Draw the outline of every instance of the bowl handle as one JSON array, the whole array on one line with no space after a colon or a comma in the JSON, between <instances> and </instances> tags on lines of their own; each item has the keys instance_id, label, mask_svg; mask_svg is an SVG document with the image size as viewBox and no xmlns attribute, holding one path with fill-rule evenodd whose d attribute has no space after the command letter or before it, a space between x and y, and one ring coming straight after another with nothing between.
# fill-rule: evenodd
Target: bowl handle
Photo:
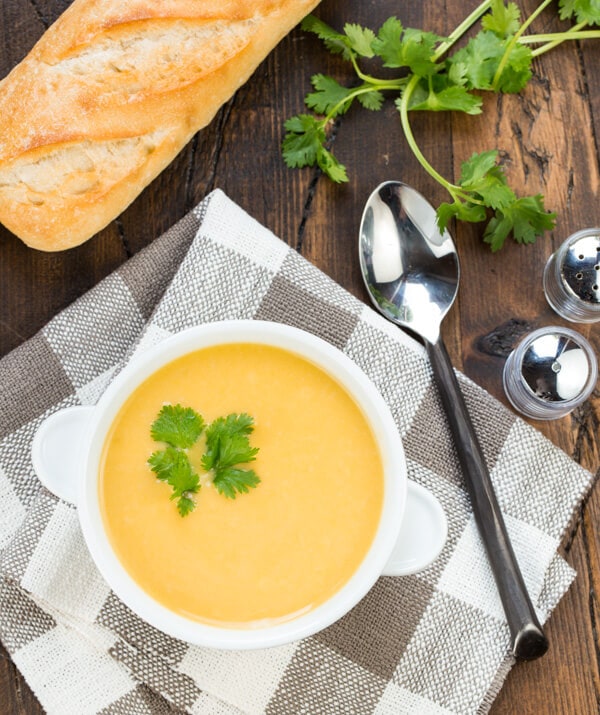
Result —
<instances>
[{"instance_id":1,"label":"bowl handle","mask_svg":"<svg viewBox=\"0 0 600 715\"><path fill-rule=\"evenodd\" d=\"M78 485L83 476L82 472L84 463L86 443L86 435L94 410L92 406L73 406L57 411L44 420L38 429L33 439L31 452L33 465L39 479L46 488L60 498L73 504L77 502Z\"/></svg>"},{"instance_id":2,"label":"bowl handle","mask_svg":"<svg viewBox=\"0 0 600 715\"><path fill-rule=\"evenodd\" d=\"M412 574L423 569L432 563L441 551L445 543L448 529L446 516L439 502L427 489L408 479L407 501L399 537L390 557L383 570L383 575L390 576L396 576Z\"/></svg>"}]
</instances>

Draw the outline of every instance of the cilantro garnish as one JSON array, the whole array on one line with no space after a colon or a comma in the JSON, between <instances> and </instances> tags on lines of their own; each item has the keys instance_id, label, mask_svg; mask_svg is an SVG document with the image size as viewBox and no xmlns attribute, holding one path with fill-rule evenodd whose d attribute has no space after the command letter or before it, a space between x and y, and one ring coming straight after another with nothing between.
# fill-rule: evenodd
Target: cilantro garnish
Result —
<instances>
[{"instance_id":1,"label":"cilantro garnish","mask_svg":"<svg viewBox=\"0 0 600 715\"><path fill-rule=\"evenodd\" d=\"M184 449L192 446L197 440L204 428L204 419L191 408L185 408L178 404L176 405L166 405L162 407L157 418L151 426L151 435L153 440L165 442L170 445Z\"/></svg>"},{"instance_id":2,"label":"cilantro garnish","mask_svg":"<svg viewBox=\"0 0 600 715\"><path fill-rule=\"evenodd\" d=\"M177 461L181 456L186 457L185 453L168 445L164 450L157 451L152 454L148 460L148 464L159 480L167 481L171 471L175 466Z\"/></svg>"},{"instance_id":3,"label":"cilantro garnish","mask_svg":"<svg viewBox=\"0 0 600 715\"><path fill-rule=\"evenodd\" d=\"M184 516L191 512L196 505L191 496L200 490L199 476L194 472L186 452L168 445L164 450L154 452L147 462L158 479L167 483L172 487L173 492L171 496L172 501L177 499L177 507L180 514Z\"/></svg>"},{"instance_id":4,"label":"cilantro garnish","mask_svg":"<svg viewBox=\"0 0 600 715\"><path fill-rule=\"evenodd\" d=\"M156 441L166 443L166 447L153 453L148 460L148 465L158 479L168 484L172 489L171 499L176 500L179 513L183 516L188 515L196 506L194 495L200 491L200 478L192 466L187 450L196 443L205 430L206 449L201 459L201 466L210 476L219 493L229 498L235 498L238 493L247 493L261 482L255 471L240 468L241 464L254 461L259 450L250 446L249 437L254 428L254 419L246 413L229 415L216 419L205 429L205 421L196 411L188 407L166 405L161 409L157 418L151 426L151 436Z\"/></svg>"},{"instance_id":5,"label":"cilantro garnish","mask_svg":"<svg viewBox=\"0 0 600 715\"><path fill-rule=\"evenodd\" d=\"M237 493L247 492L261 481L253 470L240 469L238 465L250 462L255 460L258 449L250 447L249 436L253 430L253 418L244 413L239 415L231 414L224 418L220 418L212 422L206 433L207 448L202 460L202 467L208 471L212 469L214 473L214 478L213 482L218 491L226 497L235 498Z\"/></svg>"},{"instance_id":6,"label":"cilantro garnish","mask_svg":"<svg viewBox=\"0 0 600 715\"><path fill-rule=\"evenodd\" d=\"M306 96L306 106L316 114L300 114L285 121L286 134L282 146L284 160L289 167L318 166L323 173L335 182L348 182L346 169L331 152L330 127L335 119L348 111L355 101L373 112L382 108L386 94L395 93L402 128L408 144L423 168L447 190L452 200L438 208L438 223L442 230L452 218L472 222L488 221L483 240L495 251L500 248L510 233L517 242L528 243L555 225L555 214L546 211L542 194L519 198L508 184L496 150L480 152L464 162L460 181L455 184L445 179L428 162L415 141L408 117L411 111L459 111L469 114L481 113L482 99L472 91L518 93L530 81L532 60L564 41L600 37L600 30L589 30L590 25L600 25L600 3L596 0L559 0L559 17L578 21L566 32L547 34L526 34L530 24L552 1L544 0L523 20L517 3L500 0L485 0L446 38L414 28L405 28L397 17L389 17L377 31L348 22L340 33L312 15L305 19L302 28L319 36L329 51L350 62L359 83L347 88L327 75L317 74L312 79L314 91ZM363 58L377 58L383 67L401 70L396 78L381 79L362 72L359 63ZM450 50L479 19L482 27L464 47L449 55Z\"/></svg>"}]
</instances>

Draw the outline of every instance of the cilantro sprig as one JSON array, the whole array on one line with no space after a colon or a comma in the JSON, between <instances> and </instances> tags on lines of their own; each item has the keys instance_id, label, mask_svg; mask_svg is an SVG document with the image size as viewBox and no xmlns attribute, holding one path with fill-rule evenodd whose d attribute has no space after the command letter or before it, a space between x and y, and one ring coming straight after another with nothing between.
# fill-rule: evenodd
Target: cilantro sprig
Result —
<instances>
[{"instance_id":1,"label":"cilantro sprig","mask_svg":"<svg viewBox=\"0 0 600 715\"><path fill-rule=\"evenodd\" d=\"M465 221L480 222L486 220L486 207L492 208L495 213L488 223L482 240L490 245L492 251L499 251L510 232L517 243L533 243L538 235L553 228L555 215L546 212L542 195L518 198L508 185L503 168L496 163L498 152L493 150L474 155L463 163L459 183L464 192L454 195L454 203L442 203L438 210L438 223L441 229L445 228L452 217Z\"/></svg>"},{"instance_id":2,"label":"cilantro sprig","mask_svg":"<svg viewBox=\"0 0 600 715\"><path fill-rule=\"evenodd\" d=\"M204 431L206 439L206 449L200 461L202 468L211 478L219 493L229 498L235 498L238 494L247 493L261 482L258 476L252 469L243 469L240 465L254 461L259 450L250 446L249 437L254 428L254 420L249 414L231 414L217 419L207 426L201 415L191 408L178 405L163 405L150 430L152 439L167 444L164 448L154 452L148 459L148 466L158 479L168 484L172 488L171 500L177 500L177 508L182 517L188 515L196 506L194 495L200 491L200 476L193 468L188 451L199 439Z\"/></svg>"},{"instance_id":3,"label":"cilantro sprig","mask_svg":"<svg viewBox=\"0 0 600 715\"><path fill-rule=\"evenodd\" d=\"M204 419L191 408L185 408L178 404L176 405L164 405L151 427L151 436L153 440L165 442L172 447L184 449L192 446L198 439L204 428Z\"/></svg>"},{"instance_id":4,"label":"cilantro sprig","mask_svg":"<svg viewBox=\"0 0 600 715\"><path fill-rule=\"evenodd\" d=\"M443 230L452 218L477 223L487 221L483 238L493 251L500 249L509 234L519 243L532 243L537 236L554 227L556 215L547 211L542 194L520 197L509 187L496 150L475 153L462 164L461 177L453 184L436 171L423 154L415 140L409 120L409 113L416 111L458 111L474 115L482 112L481 91L519 93L531 79L533 59L565 41L600 37L600 30L589 30L590 25L600 25L600 3L595 0L559 0L560 18L577 21L570 29L562 33L527 34L528 27L552 1L545 0L524 20L516 3L502 0L485 0L446 38L414 28L405 28L399 18L391 17L376 31L348 22L340 33L314 16L307 17L301 25L304 29L317 35L329 51L351 63L358 82L349 88L323 73L312 76L313 91L305 99L306 106L314 112L293 116L285 122L286 133L282 147L284 160L289 167L318 166L326 176L338 183L348 181L347 169L332 153L330 143L331 125L356 102L372 112L382 108L386 94L393 93L407 143L424 169L447 190L452 199L438 208L438 225ZM383 67L399 70L398 76L391 79L377 78L362 71L360 61L377 57ZM450 50L479 19L482 27L464 47L450 54Z\"/></svg>"},{"instance_id":5,"label":"cilantro sprig","mask_svg":"<svg viewBox=\"0 0 600 715\"><path fill-rule=\"evenodd\" d=\"M231 414L224 418L219 418L212 422L206 433L206 451L202 459L202 465L205 470L212 470L214 474L213 482L219 493L229 498L235 498L237 493L247 493L250 488L256 487L260 480L254 471L250 469L240 469L239 464L247 463L255 460L258 449L250 447L249 436L253 430L253 418L244 413L239 415Z\"/></svg>"}]
</instances>

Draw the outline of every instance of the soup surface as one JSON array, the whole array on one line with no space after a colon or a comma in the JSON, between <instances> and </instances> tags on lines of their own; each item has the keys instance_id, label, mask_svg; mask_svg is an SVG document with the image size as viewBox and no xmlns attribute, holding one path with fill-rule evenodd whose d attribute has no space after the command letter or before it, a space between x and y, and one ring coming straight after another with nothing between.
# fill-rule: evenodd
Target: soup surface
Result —
<instances>
[{"instance_id":1,"label":"soup surface","mask_svg":"<svg viewBox=\"0 0 600 715\"><path fill-rule=\"evenodd\" d=\"M105 443L99 484L102 515L115 552L129 574L150 595L171 610L196 620L231 627L257 627L296 617L325 601L350 578L372 543L381 513L383 496L383 471L379 449L366 419L354 401L334 379L300 356L272 346L242 343L212 347L193 352L166 365L137 388L119 412ZM193 407L207 422L230 413L248 412L256 421L250 444L261 449L251 466L262 480L256 488L229 500L206 480L196 496L197 508L186 517L179 516L168 485L156 479L146 460L160 446L150 438L150 427L164 403ZM189 450L190 461L201 474L199 444Z\"/></svg>"}]
</instances>

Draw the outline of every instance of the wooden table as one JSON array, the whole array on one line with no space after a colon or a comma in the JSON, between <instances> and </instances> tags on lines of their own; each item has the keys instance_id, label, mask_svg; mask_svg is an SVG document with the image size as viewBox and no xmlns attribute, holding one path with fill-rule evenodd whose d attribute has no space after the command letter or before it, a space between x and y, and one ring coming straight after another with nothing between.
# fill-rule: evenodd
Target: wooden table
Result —
<instances>
[{"instance_id":1,"label":"wooden table","mask_svg":"<svg viewBox=\"0 0 600 715\"><path fill-rule=\"evenodd\" d=\"M9 352L37 331L46 321L157 236L215 187L221 187L235 201L354 294L365 300L355 244L364 200L381 180L402 178L437 203L447 199L442 188L426 176L411 154L400 130L398 115L391 101L379 114L353 109L336 125L335 153L350 168L350 183L336 187L313 170L291 171L284 166L279 151L284 119L301 110L311 74L320 70L350 80L347 66L325 52L317 39L296 29L285 39L214 119L122 216L83 246L60 254L45 254L29 249L0 226L0 355ZM462 281L458 299L445 324L445 338L455 365L505 403L500 377L505 357L521 334L535 327L564 323L547 306L541 288L542 269L549 254L574 230L599 224L600 42L561 46L535 60L533 81L520 96L486 97L484 114L478 117L446 114L412 116L413 130L426 156L445 177L457 177L461 162L474 152L499 147L513 186L524 194L545 193L547 206L558 212L556 230L528 248L511 242L496 256L481 242L481 226L457 225L454 232L461 259ZM584 715L597 712L600 699L600 643L598 634L600 577L600 492L593 490L564 539L563 552L579 574L576 581L551 617L547 630L552 648L543 659L514 667L490 712L495 713ZM376 27L391 14L398 14L406 25L448 34L477 3L469 2L323 0L318 14L339 29L347 20ZM0 76L4 76L29 50L41 33L69 3L65 0L5 0L0 6ZM569 417L535 426L593 473L599 469L600 398L598 394ZM4 650L0 649L0 715L43 712ZM599 350L600 336L597 327L576 326ZM559 26L552 13L533 28L547 32ZM532 9L536 3L522 0L519 4Z\"/></svg>"}]
</instances>

